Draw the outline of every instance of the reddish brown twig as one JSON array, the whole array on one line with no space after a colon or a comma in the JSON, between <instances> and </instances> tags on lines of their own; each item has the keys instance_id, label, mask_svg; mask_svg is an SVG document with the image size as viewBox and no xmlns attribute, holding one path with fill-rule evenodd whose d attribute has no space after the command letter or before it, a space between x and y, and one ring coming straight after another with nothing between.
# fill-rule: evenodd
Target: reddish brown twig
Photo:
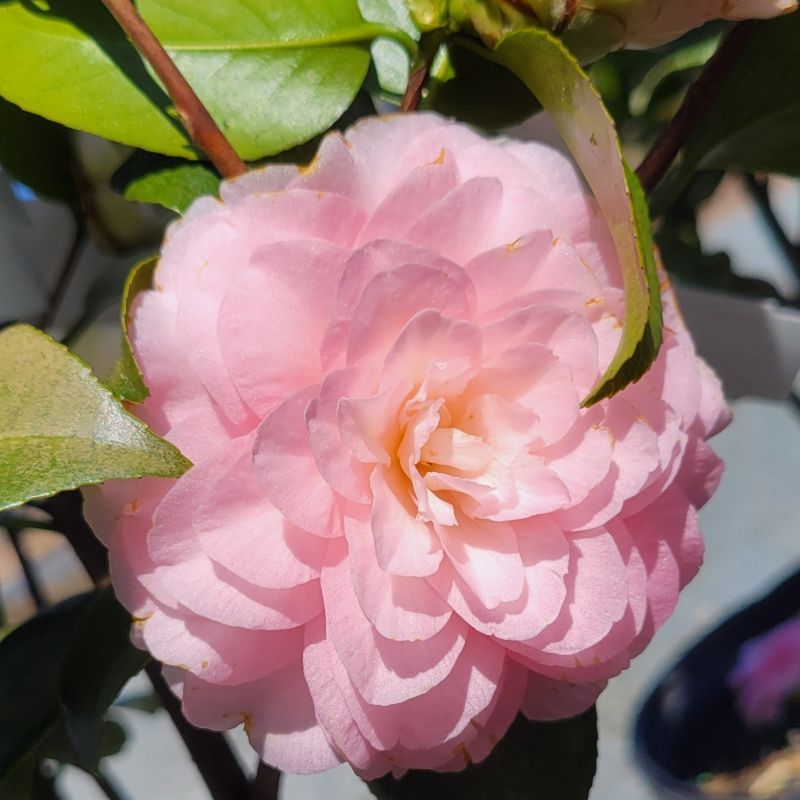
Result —
<instances>
[{"instance_id":1,"label":"reddish brown twig","mask_svg":"<svg viewBox=\"0 0 800 800\"><path fill-rule=\"evenodd\" d=\"M423 63L411 72L406 90L401 105L401 111L405 112L416 111L419 107L421 100L423 87L429 71L429 67L427 63Z\"/></svg>"},{"instance_id":2,"label":"reddish brown twig","mask_svg":"<svg viewBox=\"0 0 800 800\"><path fill-rule=\"evenodd\" d=\"M209 159L224 178L231 178L243 174L246 170L246 166L236 153L205 107L155 35L142 18L130 0L102 0L142 56L152 67L167 89L182 123L192 141Z\"/></svg>"},{"instance_id":3,"label":"reddish brown twig","mask_svg":"<svg viewBox=\"0 0 800 800\"><path fill-rule=\"evenodd\" d=\"M680 108L669 124L665 127L638 169L637 174L646 193L650 193L659 183L681 150L700 119L706 114L720 88L727 73L741 54L753 34L755 27L754 22L743 22L736 25L730 32L689 89Z\"/></svg>"}]
</instances>

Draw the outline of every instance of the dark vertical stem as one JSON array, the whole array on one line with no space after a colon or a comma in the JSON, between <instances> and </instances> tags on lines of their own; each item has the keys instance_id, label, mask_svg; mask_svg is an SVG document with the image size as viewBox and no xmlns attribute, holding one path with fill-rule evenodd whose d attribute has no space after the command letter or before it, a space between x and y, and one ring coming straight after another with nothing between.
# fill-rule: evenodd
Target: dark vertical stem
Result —
<instances>
[{"instance_id":1,"label":"dark vertical stem","mask_svg":"<svg viewBox=\"0 0 800 800\"><path fill-rule=\"evenodd\" d=\"M650 193L662 179L700 120L704 117L717 95L726 75L738 59L754 32L755 22L743 22L736 25L725 38L714 55L688 90L681 106L676 114L663 130L636 172L646 193Z\"/></svg>"},{"instance_id":2,"label":"dark vertical stem","mask_svg":"<svg viewBox=\"0 0 800 800\"><path fill-rule=\"evenodd\" d=\"M145 668L162 705L169 715L199 771L214 800L253 800L250 790L250 785L228 743L222 734L196 728L189 724L182 714L179 701L172 693L162 675L158 663L152 662Z\"/></svg>"},{"instance_id":3,"label":"dark vertical stem","mask_svg":"<svg viewBox=\"0 0 800 800\"><path fill-rule=\"evenodd\" d=\"M243 174L246 167L194 91L157 38L140 15L130 0L101 0L131 40L138 51L148 62L166 87L181 121L194 144L207 156L224 178L231 178Z\"/></svg>"},{"instance_id":4,"label":"dark vertical stem","mask_svg":"<svg viewBox=\"0 0 800 800\"><path fill-rule=\"evenodd\" d=\"M63 264L55 285L50 295L47 309L39 322L39 327L45 329L53 323L63 303L64 297L74 276L87 240L87 229L85 223L80 214L76 213L75 218L76 227L72 243Z\"/></svg>"},{"instance_id":5,"label":"dark vertical stem","mask_svg":"<svg viewBox=\"0 0 800 800\"><path fill-rule=\"evenodd\" d=\"M423 63L415 68L410 75L408 85L401 104L401 111L405 112L416 111L419 107L421 100L423 87L429 71L429 67L427 63Z\"/></svg>"},{"instance_id":6,"label":"dark vertical stem","mask_svg":"<svg viewBox=\"0 0 800 800\"><path fill-rule=\"evenodd\" d=\"M759 178L748 173L744 178L745 184L749 192L771 232L777 241L796 279L800 281L800 249L791 241L776 215L769 196L768 178Z\"/></svg>"},{"instance_id":7,"label":"dark vertical stem","mask_svg":"<svg viewBox=\"0 0 800 800\"><path fill-rule=\"evenodd\" d=\"M22 549L18 532L5 529L14 550L20 565L24 578L28 592L37 609L41 609L47 607L48 603L44 596L41 588L39 584L39 580L27 556Z\"/></svg>"},{"instance_id":8,"label":"dark vertical stem","mask_svg":"<svg viewBox=\"0 0 800 800\"><path fill-rule=\"evenodd\" d=\"M250 800L277 800L280 784L281 772L274 768L260 761L256 775L251 785Z\"/></svg>"},{"instance_id":9,"label":"dark vertical stem","mask_svg":"<svg viewBox=\"0 0 800 800\"><path fill-rule=\"evenodd\" d=\"M108 581L108 564L106 550L97 539L83 517L81 495L77 490L61 493L43 502L42 507L52 516L54 528L62 533L67 539L95 585L106 585Z\"/></svg>"}]
</instances>

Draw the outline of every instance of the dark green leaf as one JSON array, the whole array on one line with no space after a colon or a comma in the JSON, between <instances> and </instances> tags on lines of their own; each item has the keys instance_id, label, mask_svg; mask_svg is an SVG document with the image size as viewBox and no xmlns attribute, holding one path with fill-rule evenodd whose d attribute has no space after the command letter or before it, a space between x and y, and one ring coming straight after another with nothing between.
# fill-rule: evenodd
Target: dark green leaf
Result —
<instances>
[{"instance_id":1,"label":"dark green leaf","mask_svg":"<svg viewBox=\"0 0 800 800\"><path fill-rule=\"evenodd\" d=\"M82 760L76 751L67 730L63 715L34 752L38 757L51 759L61 764L68 764L91 772L97 769L87 769L86 763ZM125 745L127 738L126 732L122 725L115 720L107 719L100 722L100 741L98 753L98 762L104 758L115 755L121 751Z\"/></svg>"},{"instance_id":2,"label":"dark green leaf","mask_svg":"<svg viewBox=\"0 0 800 800\"><path fill-rule=\"evenodd\" d=\"M150 658L146 653L134 647L130 640L131 616L119 603L110 587L101 591L85 614L73 636L63 663L60 690L69 738L81 766L91 771L95 770L103 753L104 725L105 713L127 681L143 669Z\"/></svg>"},{"instance_id":3,"label":"dark green leaf","mask_svg":"<svg viewBox=\"0 0 800 800\"><path fill-rule=\"evenodd\" d=\"M614 394L645 373L657 355L661 342L661 318L660 289L655 264L647 207L637 181L624 162L614 123L590 80L574 58L558 40L543 30L527 29L510 34L499 42L492 57L520 77L553 119L591 188L604 215L615 243L625 288L626 312L623 332L617 352L605 373L583 404L589 405Z\"/></svg>"},{"instance_id":4,"label":"dark green leaf","mask_svg":"<svg viewBox=\"0 0 800 800\"><path fill-rule=\"evenodd\" d=\"M706 111L687 140L678 178L683 183L698 168L734 169L751 172L760 171L800 175L800 59L797 52L800 39L800 14L790 14L773 20L756 24L753 36L724 77Z\"/></svg>"},{"instance_id":5,"label":"dark green leaf","mask_svg":"<svg viewBox=\"0 0 800 800\"><path fill-rule=\"evenodd\" d=\"M182 214L196 198L206 195L218 196L220 176L206 163L191 163L183 160L140 151L129 158L112 177L111 182L112 188L124 196L128 200L159 205Z\"/></svg>"},{"instance_id":6,"label":"dark green leaf","mask_svg":"<svg viewBox=\"0 0 800 800\"><path fill-rule=\"evenodd\" d=\"M34 771L36 767L36 761L32 753L17 761L13 768L0 780L0 797L4 800L32 800Z\"/></svg>"},{"instance_id":7,"label":"dark green leaf","mask_svg":"<svg viewBox=\"0 0 800 800\"><path fill-rule=\"evenodd\" d=\"M425 107L489 130L497 130L522 122L541 108L524 83L510 71L485 59L472 50L451 42L446 45L434 63L429 84L429 94L424 103Z\"/></svg>"},{"instance_id":8,"label":"dark green leaf","mask_svg":"<svg viewBox=\"0 0 800 800\"><path fill-rule=\"evenodd\" d=\"M153 475L171 477L181 475L190 465L174 446L156 436L141 421L129 414L83 362L45 334L27 325L17 325L0 332L0 510L65 490L112 479Z\"/></svg>"},{"instance_id":9,"label":"dark green leaf","mask_svg":"<svg viewBox=\"0 0 800 800\"><path fill-rule=\"evenodd\" d=\"M530 722L520 715L506 735L485 760L458 773L439 773L424 771L412 771L398 781L390 775L370 783L370 788L377 800L586 800L592 785L596 766L597 750L596 713L593 709L576 718L558 722Z\"/></svg>"},{"instance_id":10,"label":"dark green leaf","mask_svg":"<svg viewBox=\"0 0 800 800\"><path fill-rule=\"evenodd\" d=\"M122 353L111 374L105 379L105 383L116 396L123 400L135 403L141 403L148 397L148 391L136 361L130 341L127 334L129 324L131 307L138 293L151 288L154 273L158 260L155 255L139 261L130 271L123 289L120 316L122 335Z\"/></svg>"},{"instance_id":11,"label":"dark green leaf","mask_svg":"<svg viewBox=\"0 0 800 800\"><path fill-rule=\"evenodd\" d=\"M0 97L0 167L15 179L24 184L40 196L63 202L74 207L77 202L76 191L71 171L72 155L69 138L70 133L66 128L23 110Z\"/></svg>"},{"instance_id":12,"label":"dark green leaf","mask_svg":"<svg viewBox=\"0 0 800 800\"><path fill-rule=\"evenodd\" d=\"M414 50L414 40L398 29L364 21L355 0L300 3L290 0L253 3L242 0L223 2L198 2L191 0L143 0L137 6L241 157L249 161L285 150L327 129L349 105L363 81L370 61L370 43L379 36L390 36ZM100 2L4 0L0 5L0 94L20 106L68 126L151 151L192 158L196 157L164 91Z\"/></svg>"},{"instance_id":13,"label":"dark green leaf","mask_svg":"<svg viewBox=\"0 0 800 800\"><path fill-rule=\"evenodd\" d=\"M40 614L17 628L0 643L0 777L5 776L45 735L59 719L59 686L62 663L76 626L91 604L94 595L90 593L70 599Z\"/></svg>"}]
</instances>

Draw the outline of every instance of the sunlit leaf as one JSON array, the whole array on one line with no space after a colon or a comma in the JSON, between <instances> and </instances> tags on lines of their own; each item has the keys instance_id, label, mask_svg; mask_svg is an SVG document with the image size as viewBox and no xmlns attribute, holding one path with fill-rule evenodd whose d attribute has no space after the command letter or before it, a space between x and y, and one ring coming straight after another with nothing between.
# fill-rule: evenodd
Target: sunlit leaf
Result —
<instances>
[{"instance_id":1,"label":"sunlit leaf","mask_svg":"<svg viewBox=\"0 0 800 800\"><path fill-rule=\"evenodd\" d=\"M242 158L250 160L285 150L327 129L349 105L364 80L370 60L370 45L376 38L388 35L414 50L413 38L390 26L365 21L355 0L327 0L315 3L299 3L294 0L203 2L192 0L142 0L136 5ZM5 0L0 5L0 95L24 108L63 124L127 144L170 155L196 157L165 91L100 2Z\"/></svg>"},{"instance_id":2,"label":"sunlit leaf","mask_svg":"<svg viewBox=\"0 0 800 800\"><path fill-rule=\"evenodd\" d=\"M118 478L129 478L150 475L170 477L180 475L190 464L172 445L156 436L139 420L129 414L83 362L45 334L27 325L16 325L0 333L0 510L65 490Z\"/></svg>"},{"instance_id":3,"label":"sunlit leaf","mask_svg":"<svg viewBox=\"0 0 800 800\"><path fill-rule=\"evenodd\" d=\"M543 30L526 29L508 35L499 42L491 57L522 79L554 121L594 194L607 222L616 247L625 288L626 312L621 340L612 362L583 404L590 405L614 394L645 373L657 355L661 342L661 313L659 281L656 271L647 207L635 177L625 164L614 124L592 83L575 59L559 41Z\"/></svg>"},{"instance_id":4,"label":"sunlit leaf","mask_svg":"<svg viewBox=\"0 0 800 800\"><path fill-rule=\"evenodd\" d=\"M220 176L206 163L192 163L180 159L139 151L126 161L112 177L111 186L128 200L159 205L182 214L196 198L207 195L219 195Z\"/></svg>"},{"instance_id":5,"label":"sunlit leaf","mask_svg":"<svg viewBox=\"0 0 800 800\"><path fill-rule=\"evenodd\" d=\"M157 257L153 256L141 260L130 270L123 289L120 317L122 333L122 353L111 374L105 379L105 383L114 394L121 399L140 404L148 397L148 391L136 361L128 335L128 329L131 306L138 293L151 287L153 274L157 264Z\"/></svg>"}]
</instances>

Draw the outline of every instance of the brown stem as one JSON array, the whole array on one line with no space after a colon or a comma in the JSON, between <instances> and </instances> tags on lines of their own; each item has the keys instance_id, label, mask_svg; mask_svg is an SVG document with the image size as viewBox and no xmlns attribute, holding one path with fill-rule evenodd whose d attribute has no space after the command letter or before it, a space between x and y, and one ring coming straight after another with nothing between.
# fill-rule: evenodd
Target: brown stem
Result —
<instances>
[{"instance_id":1,"label":"brown stem","mask_svg":"<svg viewBox=\"0 0 800 800\"><path fill-rule=\"evenodd\" d=\"M60 271L55 285L50 295L47 308L40 321L39 327L46 329L52 325L60 310L66 293L76 272L87 238L87 228L80 215L76 212L75 219L76 227L71 245Z\"/></svg>"},{"instance_id":2,"label":"brown stem","mask_svg":"<svg viewBox=\"0 0 800 800\"><path fill-rule=\"evenodd\" d=\"M277 800L280 784L281 772L263 762L260 761L256 775L251 785L251 800Z\"/></svg>"},{"instance_id":3,"label":"brown stem","mask_svg":"<svg viewBox=\"0 0 800 800\"><path fill-rule=\"evenodd\" d=\"M638 169L637 174L646 193L650 193L662 179L684 145L688 137L714 101L727 73L739 57L754 33L755 24L749 21L737 24L725 38L716 52L687 92L680 108L669 124L665 127Z\"/></svg>"},{"instance_id":4,"label":"brown stem","mask_svg":"<svg viewBox=\"0 0 800 800\"><path fill-rule=\"evenodd\" d=\"M5 529L14 550L21 568L28 592L37 610L45 609L49 604L45 598L37 576L27 556L23 550L19 538L19 532Z\"/></svg>"},{"instance_id":5,"label":"brown stem","mask_svg":"<svg viewBox=\"0 0 800 800\"><path fill-rule=\"evenodd\" d=\"M207 156L224 178L231 178L244 174L246 166L236 153L205 107L155 35L142 18L130 0L101 0L131 40L136 48L152 67L167 89L182 122L193 143Z\"/></svg>"},{"instance_id":6,"label":"brown stem","mask_svg":"<svg viewBox=\"0 0 800 800\"><path fill-rule=\"evenodd\" d=\"M419 107L421 100L423 87L429 71L429 64L425 62L415 68L410 75L408 85L401 104L401 111L405 112L416 111Z\"/></svg>"}]
</instances>

